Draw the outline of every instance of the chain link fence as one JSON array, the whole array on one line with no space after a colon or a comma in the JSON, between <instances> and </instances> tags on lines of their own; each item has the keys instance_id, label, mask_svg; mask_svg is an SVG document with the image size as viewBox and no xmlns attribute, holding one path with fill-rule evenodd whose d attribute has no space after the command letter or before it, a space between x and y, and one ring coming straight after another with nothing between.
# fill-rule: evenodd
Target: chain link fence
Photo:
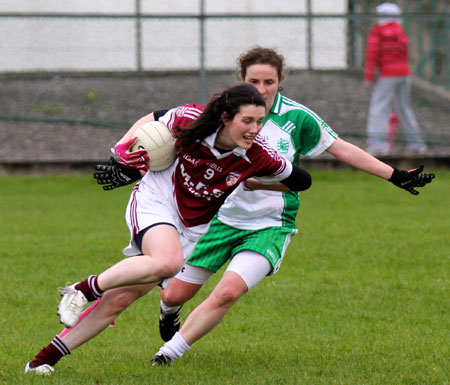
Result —
<instances>
[{"instance_id":1,"label":"chain link fence","mask_svg":"<svg viewBox=\"0 0 450 385\"><path fill-rule=\"evenodd\" d=\"M176 5L162 12L153 1L136 0L125 2L113 12L84 12L74 8L69 12L7 12L0 7L0 34L9 38L0 40L0 72L61 71L119 71L228 70L234 68L236 55L256 44L277 48L287 56L287 66L293 69L361 69L364 63L365 41L370 27L376 20L375 8L379 1L372 0L304 1L283 1L275 8L264 1L252 6L255 12L249 14L241 4L221 5L214 1L200 0L190 1L190 7ZM403 12L402 19L411 43L410 57L412 67L417 77L450 90L450 2L446 0L399 0L398 4Z\"/></svg>"},{"instance_id":2,"label":"chain link fence","mask_svg":"<svg viewBox=\"0 0 450 385\"><path fill-rule=\"evenodd\" d=\"M48 0L44 2L36 2L36 9L19 8L21 3L34 4L29 2L0 2L0 35L9 37L0 40L0 135L3 144L7 143L11 130L24 129L39 125L42 132L50 127L53 131L45 133L47 139L60 129L102 128L111 141L116 140L126 127L139 117L153 110L186 102L204 102L210 94L232 84L237 56L254 45L273 47L285 56L289 74L284 93L317 111L345 138L364 146L366 116L370 95L362 89L362 79L367 33L376 20L375 7L381 2L373 0L301 0L297 1L281 0L275 5L267 0L231 2L212 0L185 1L113 0L102 2ZM449 100L450 82L450 0L399 0L404 27L410 38L410 62L415 77L439 93L415 95L415 111L428 144L447 156L450 140L447 123L450 118ZM37 157L50 157L47 147L36 146L39 136L36 130L35 136L28 136L22 143L33 142ZM72 153L75 158L92 140L84 139ZM0 159L8 158L7 146L1 146ZM60 159L69 153L63 151L52 159ZM17 154L16 160L25 159Z\"/></svg>"}]
</instances>

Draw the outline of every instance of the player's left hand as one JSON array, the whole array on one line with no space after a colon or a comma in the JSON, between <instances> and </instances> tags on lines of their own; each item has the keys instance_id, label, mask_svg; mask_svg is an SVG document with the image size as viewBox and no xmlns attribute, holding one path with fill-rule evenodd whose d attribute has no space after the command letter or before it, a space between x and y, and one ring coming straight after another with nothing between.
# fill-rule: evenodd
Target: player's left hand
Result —
<instances>
[{"instance_id":1,"label":"player's left hand","mask_svg":"<svg viewBox=\"0 0 450 385\"><path fill-rule=\"evenodd\" d=\"M425 165L420 165L418 168L407 171L394 168L394 171L389 181L400 188L404 189L414 195L419 195L419 191L414 189L418 187L422 187L431 182L434 178L436 174L426 174L422 173Z\"/></svg>"},{"instance_id":2,"label":"player's left hand","mask_svg":"<svg viewBox=\"0 0 450 385\"><path fill-rule=\"evenodd\" d=\"M142 176L139 170L133 167L125 165L116 161L112 156L110 159L110 164L99 164L95 166L95 169L101 172L95 173L94 172L93 176L97 181L98 184L103 185L103 189L106 191L112 190L118 187L124 186L132 183L142 178Z\"/></svg>"}]
</instances>

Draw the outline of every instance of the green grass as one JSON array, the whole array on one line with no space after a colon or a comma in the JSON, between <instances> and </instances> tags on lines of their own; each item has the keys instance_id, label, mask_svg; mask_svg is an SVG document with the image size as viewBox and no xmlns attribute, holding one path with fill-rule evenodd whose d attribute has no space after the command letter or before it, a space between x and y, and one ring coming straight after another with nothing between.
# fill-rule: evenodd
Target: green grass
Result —
<instances>
[{"instance_id":1,"label":"green grass","mask_svg":"<svg viewBox=\"0 0 450 385\"><path fill-rule=\"evenodd\" d=\"M62 359L51 378L41 378L23 374L24 365L62 329L55 313L58 300L57 287L101 271L122 258L121 249L128 243L128 231L123 217L131 187L105 193L87 176L0 177L0 261L1 265L0 316L1 343L0 380L1 384L234 384L380 385L449 384L450 290L449 194L450 171L439 171L434 182L415 197L386 182L359 172L334 171L330 172L313 172L313 188L303 194L298 223L300 232L292 241L280 271L275 276L267 278L239 301L215 330L194 345L184 357L169 367L151 368L148 362L161 345L157 327L159 295L155 290L139 301L118 318L117 325ZM184 316L205 298L221 275L216 274L198 295L185 306Z\"/></svg>"}]
</instances>

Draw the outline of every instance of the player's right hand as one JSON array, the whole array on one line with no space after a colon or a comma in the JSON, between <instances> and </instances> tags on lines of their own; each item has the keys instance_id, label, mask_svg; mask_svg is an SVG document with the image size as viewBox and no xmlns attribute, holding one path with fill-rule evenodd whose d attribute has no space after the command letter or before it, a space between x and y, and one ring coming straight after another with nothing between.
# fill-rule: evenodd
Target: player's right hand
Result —
<instances>
[{"instance_id":1,"label":"player's right hand","mask_svg":"<svg viewBox=\"0 0 450 385\"><path fill-rule=\"evenodd\" d=\"M394 172L389 180L391 182L398 187L404 189L414 195L419 195L419 191L414 189L418 187L422 187L431 182L434 178L436 174L426 174L422 173L425 165L420 165L418 168L407 171L394 168Z\"/></svg>"},{"instance_id":2,"label":"player's right hand","mask_svg":"<svg viewBox=\"0 0 450 385\"><path fill-rule=\"evenodd\" d=\"M133 167L117 162L112 156L110 159L110 164L99 164L95 166L96 170L100 171L93 174L93 176L97 181L98 184L103 185L103 189L106 191L112 190L118 187L124 186L132 183L142 178L141 172L137 169Z\"/></svg>"},{"instance_id":3,"label":"player's right hand","mask_svg":"<svg viewBox=\"0 0 450 385\"><path fill-rule=\"evenodd\" d=\"M137 139L137 137L135 137L124 143L117 144L114 148L114 152L119 158L120 162L126 165L133 166L134 168L146 170L146 172L149 168L149 158L145 149L132 152L128 152L130 148Z\"/></svg>"}]
</instances>

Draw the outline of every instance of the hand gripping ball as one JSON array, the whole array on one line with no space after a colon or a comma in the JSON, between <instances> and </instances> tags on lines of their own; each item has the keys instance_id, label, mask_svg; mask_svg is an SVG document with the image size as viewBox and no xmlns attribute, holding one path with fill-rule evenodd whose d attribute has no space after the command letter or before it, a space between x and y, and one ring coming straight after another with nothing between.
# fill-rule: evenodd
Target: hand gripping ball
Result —
<instances>
[{"instance_id":1,"label":"hand gripping ball","mask_svg":"<svg viewBox=\"0 0 450 385\"><path fill-rule=\"evenodd\" d=\"M137 129L134 135L137 139L130 148L129 152L145 149L150 159L149 166L151 171L160 171L169 168L174 163L176 156L176 151L174 143L174 138L171 132L166 125L158 121L153 121L144 124Z\"/></svg>"}]
</instances>

